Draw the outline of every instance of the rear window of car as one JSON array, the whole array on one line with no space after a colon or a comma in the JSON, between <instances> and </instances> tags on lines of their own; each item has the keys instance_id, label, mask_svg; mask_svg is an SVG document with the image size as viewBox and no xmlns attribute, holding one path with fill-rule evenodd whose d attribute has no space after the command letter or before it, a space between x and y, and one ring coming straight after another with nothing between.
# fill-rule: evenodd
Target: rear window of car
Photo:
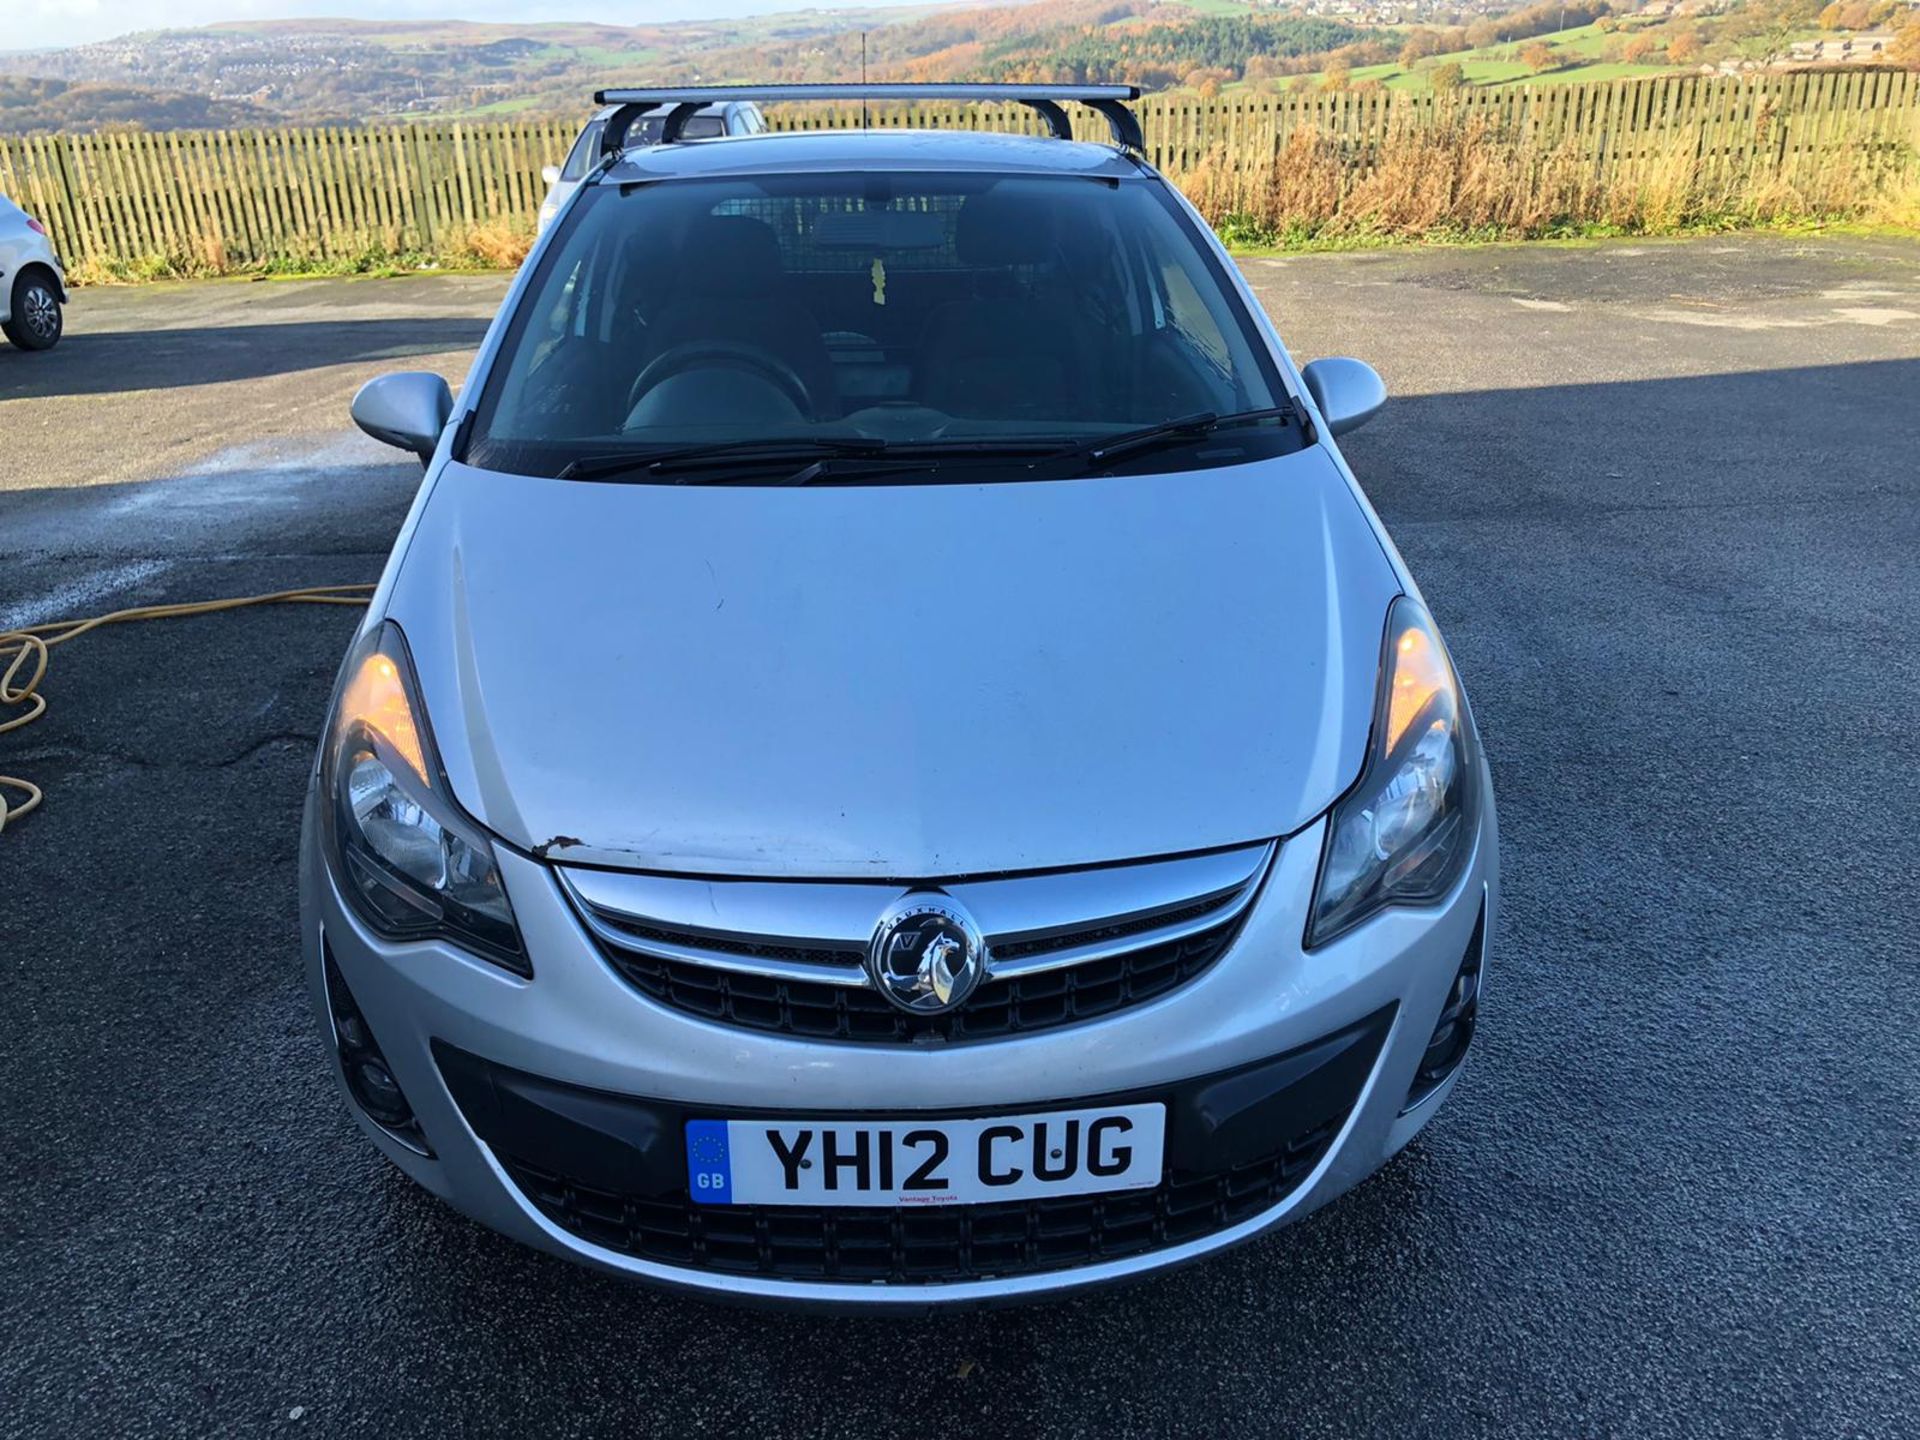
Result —
<instances>
[{"instance_id":1,"label":"rear window of car","mask_svg":"<svg viewBox=\"0 0 1920 1440\"><path fill-rule=\"evenodd\" d=\"M1267 347L1218 256L1161 181L1056 175L904 172L679 179L592 187L549 245L489 372L468 450L470 464L555 475L573 460L620 450L793 437L875 439L895 446L984 439L1068 443L1200 414L1233 415L1287 406L1287 396ZM1254 431L1191 446L1179 465L1224 464L1277 441Z\"/></svg>"}]
</instances>

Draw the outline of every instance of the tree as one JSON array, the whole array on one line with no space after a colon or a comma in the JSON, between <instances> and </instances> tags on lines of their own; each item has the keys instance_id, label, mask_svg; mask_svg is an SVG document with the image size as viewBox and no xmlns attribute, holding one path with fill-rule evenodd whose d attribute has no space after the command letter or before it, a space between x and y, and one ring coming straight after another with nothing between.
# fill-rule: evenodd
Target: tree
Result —
<instances>
[{"instance_id":1,"label":"tree","mask_svg":"<svg viewBox=\"0 0 1920 1440\"><path fill-rule=\"evenodd\" d=\"M1465 37L1468 48L1481 49L1496 43L1501 37L1501 31L1493 20L1484 17L1475 21L1466 28Z\"/></svg>"},{"instance_id":2,"label":"tree","mask_svg":"<svg viewBox=\"0 0 1920 1440\"><path fill-rule=\"evenodd\" d=\"M1349 89L1351 82L1351 70L1346 64L1337 62L1328 66L1322 76L1322 88L1331 91L1339 91Z\"/></svg>"},{"instance_id":3,"label":"tree","mask_svg":"<svg viewBox=\"0 0 1920 1440\"><path fill-rule=\"evenodd\" d=\"M1748 0L1743 7L1726 15L1720 23L1719 37L1730 41L1742 56L1758 60L1768 60L1786 53L1795 32L1817 22L1822 9L1821 0Z\"/></svg>"},{"instance_id":4,"label":"tree","mask_svg":"<svg viewBox=\"0 0 1920 1440\"><path fill-rule=\"evenodd\" d=\"M1628 40L1622 51L1623 59L1630 63L1641 63L1647 61L1653 54L1657 47L1655 41L1649 36L1643 34L1635 36Z\"/></svg>"},{"instance_id":5,"label":"tree","mask_svg":"<svg viewBox=\"0 0 1920 1440\"><path fill-rule=\"evenodd\" d=\"M1429 77L1433 91L1444 93L1455 91L1463 87L1465 83L1464 70L1459 62L1447 61L1434 67Z\"/></svg>"},{"instance_id":6,"label":"tree","mask_svg":"<svg viewBox=\"0 0 1920 1440\"><path fill-rule=\"evenodd\" d=\"M1820 29L1830 31L1841 28L1841 16L1845 7L1842 0L1831 0L1819 14L1817 22Z\"/></svg>"},{"instance_id":7,"label":"tree","mask_svg":"<svg viewBox=\"0 0 1920 1440\"><path fill-rule=\"evenodd\" d=\"M1888 59L1893 63L1901 65L1909 70L1920 72L1920 14L1915 14L1897 32L1887 51Z\"/></svg>"},{"instance_id":8,"label":"tree","mask_svg":"<svg viewBox=\"0 0 1920 1440\"><path fill-rule=\"evenodd\" d=\"M1443 48L1439 35L1429 28L1417 27L1408 32L1406 39L1399 52L1398 63L1404 68L1411 68L1421 59L1427 56L1440 53Z\"/></svg>"},{"instance_id":9,"label":"tree","mask_svg":"<svg viewBox=\"0 0 1920 1440\"><path fill-rule=\"evenodd\" d=\"M1690 30L1685 30L1676 34L1669 40L1667 48L1668 58L1676 64L1691 64L1699 60L1704 48L1698 34Z\"/></svg>"},{"instance_id":10,"label":"tree","mask_svg":"<svg viewBox=\"0 0 1920 1440\"><path fill-rule=\"evenodd\" d=\"M1522 49L1519 56L1520 61L1531 71L1536 74L1544 73L1557 67L1559 63L1558 57L1552 47L1541 41L1535 41Z\"/></svg>"}]
</instances>

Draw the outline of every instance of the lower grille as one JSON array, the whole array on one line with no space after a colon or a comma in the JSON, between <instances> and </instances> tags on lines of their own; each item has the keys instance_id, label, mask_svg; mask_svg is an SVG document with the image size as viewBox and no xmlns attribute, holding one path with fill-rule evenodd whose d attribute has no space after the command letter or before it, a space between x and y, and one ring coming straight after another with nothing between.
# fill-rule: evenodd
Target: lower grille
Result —
<instances>
[{"instance_id":1,"label":"lower grille","mask_svg":"<svg viewBox=\"0 0 1920 1440\"><path fill-rule=\"evenodd\" d=\"M1016 1277L1126 1259L1200 1240L1259 1215L1293 1195L1327 1154L1365 1089L1394 1020L1389 1006L1308 1044L1250 1064L1142 1090L1070 1098L1038 1094L1020 1111L1038 1113L1074 1105L1159 1103L1166 1107L1165 1147L1159 1184L1140 1190L981 1204L890 1208L702 1205L691 1199L686 1158L687 1123L728 1109L611 1093L507 1068L436 1040L432 1048L442 1076L462 1115L530 1205L565 1233L601 1249L686 1271L855 1284L927 1285ZM728 1118L805 1119L816 1111L732 1109ZM930 1118L1016 1112L1010 1106L983 1111L918 1111Z\"/></svg>"},{"instance_id":2,"label":"lower grille","mask_svg":"<svg viewBox=\"0 0 1920 1440\"><path fill-rule=\"evenodd\" d=\"M1015 1277L1118 1260L1204 1238L1272 1208L1296 1188L1322 1159L1344 1120L1343 1115L1295 1136L1271 1154L1241 1165L1199 1174L1169 1173L1155 1189L1034 1201L921 1209L822 1209L762 1206L706 1206L693 1203L684 1191L659 1197L625 1194L582 1185L546 1169L500 1157L513 1182L548 1219L589 1244L651 1261L700 1270L798 1280L927 1284Z\"/></svg>"},{"instance_id":3,"label":"lower grille","mask_svg":"<svg viewBox=\"0 0 1920 1440\"><path fill-rule=\"evenodd\" d=\"M723 970L630 951L610 951L608 957L624 978L651 998L703 1018L750 1028L812 1038L891 1042L938 1038L959 1041L1023 1033L1096 1018L1168 993L1214 964L1238 930L1237 915L1231 922L1183 939L1099 959L1070 968L983 982L961 1010L938 1016L914 1016L901 1011L872 989Z\"/></svg>"}]
</instances>

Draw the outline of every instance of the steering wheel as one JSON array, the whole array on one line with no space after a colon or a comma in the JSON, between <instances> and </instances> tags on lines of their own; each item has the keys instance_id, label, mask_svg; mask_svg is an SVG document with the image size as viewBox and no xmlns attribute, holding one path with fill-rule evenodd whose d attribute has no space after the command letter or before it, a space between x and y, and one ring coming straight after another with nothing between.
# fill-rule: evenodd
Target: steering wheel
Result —
<instances>
[{"instance_id":1,"label":"steering wheel","mask_svg":"<svg viewBox=\"0 0 1920 1440\"><path fill-rule=\"evenodd\" d=\"M631 385L626 402L629 414L646 394L669 377L684 370L707 368L732 368L757 375L773 383L808 419L815 415L813 401L803 380L793 367L764 347L742 342L723 340L693 340L671 346L644 366Z\"/></svg>"}]
</instances>

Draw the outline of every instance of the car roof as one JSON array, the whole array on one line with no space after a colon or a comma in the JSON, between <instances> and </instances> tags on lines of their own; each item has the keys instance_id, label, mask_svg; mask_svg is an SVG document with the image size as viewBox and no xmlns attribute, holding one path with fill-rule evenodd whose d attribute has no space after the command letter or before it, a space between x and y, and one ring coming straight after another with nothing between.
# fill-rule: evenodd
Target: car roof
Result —
<instances>
[{"instance_id":1,"label":"car roof","mask_svg":"<svg viewBox=\"0 0 1920 1440\"><path fill-rule=\"evenodd\" d=\"M1109 145L997 133L895 129L773 132L750 136L714 138L631 150L599 182L616 184L663 178L698 178L831 171L933 171L1056 174L1118 179L1150 173L1138 159Z\"/></svg>"}]
</instances>

